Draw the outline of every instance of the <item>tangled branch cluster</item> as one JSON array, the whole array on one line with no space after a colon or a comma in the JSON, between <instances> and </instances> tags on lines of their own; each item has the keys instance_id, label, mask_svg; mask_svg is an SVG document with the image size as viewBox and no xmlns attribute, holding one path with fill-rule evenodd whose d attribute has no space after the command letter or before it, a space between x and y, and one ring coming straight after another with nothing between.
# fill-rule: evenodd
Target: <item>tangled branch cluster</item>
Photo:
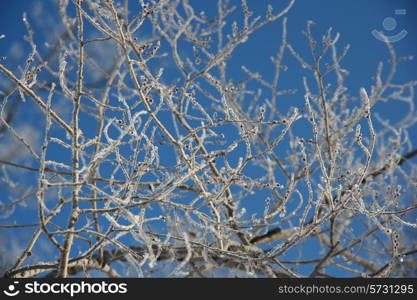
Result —
<instances>
[{"instance_id":1,"label":"tangled branch cluster","mask_svg":"<svg viewBox=\"0 0 417 300\"><path fill-rule=\"evenodd\" d=\"M339 34L328 31L320 43L314 38L312 22L308 22L305 33L312 55L306 58L288 40L286 14L295 2L290 0L280 12L268 7L264 16L256 16L244 0L240 6L230 6L228 1L218 1L214 18L196 11L188 1L139 1L140 6L132 9L128 1L61 0L58 7L63 31L42 53L28 18L24 19L31 51L23 67L15 72L0 63L3 83L0 119L0 142L14 139L25 156L2 151L0 161L2 174L10 195L14 187L20 186L20 196L0 207L10 223L0 226L2 231L30 230L31 236L22 249L3 268L6 277L54 276L85 276L94 269L112 276L158 276L209 277L213 276L320 277L334 276L335 269L351 276L407 276L416 271L416 244L406 237L405 228L416 228L415 211L416 166L411 159L417 154L406 131L417 121L414 105L414 88L417 82L395 83L397 65L408 59L397 57L392 45L386 43L391 57L389 67L379 64L373 86L355 91L344 86L348 73L340 63L349 50L337 48ZM271 59L274 69L272 79L242 65L245 80L237 81L229 70L233 53L240 44L250 41L250 35L274 21L281 22L282 33L278 52ZM311 76L302 78L303 92L283 88L281 82L288 67L284 63L284 54L293 56ZM408 114L396 124L391 124L373 112L378 102L400 101L408 105ZM17 107L29 107L40 115L37 124L29 125L40 130L38 144L18 126L25 120L13 120ZM13 224L22 209L12 210L23 203L32 203L24 209L38 220L32 224ZM302 98L304 105L286 110L280 106L290 97ZM34 178L26 188L20 184L21 177ZM237 11L240 15L237 22L229 21ZM43 256L41 249L47 249L51 255Z\"/></svg>"}]
</instances>

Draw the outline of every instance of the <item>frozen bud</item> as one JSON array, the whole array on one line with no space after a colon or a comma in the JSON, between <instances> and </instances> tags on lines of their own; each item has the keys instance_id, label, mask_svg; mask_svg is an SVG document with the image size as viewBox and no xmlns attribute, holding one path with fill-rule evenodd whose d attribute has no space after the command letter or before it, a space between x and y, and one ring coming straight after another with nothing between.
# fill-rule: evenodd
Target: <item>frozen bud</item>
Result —
<instances>
[{"instance_id":1,"label":"frozen bud","mask_svg":"<svg viewBox=\"0 0 417 300\"><path fill-rule=\"evenodd\" d=\"M360 93L363 103L364 101L365 111L365 117L368 118L370 117L370 110L371 106L370 104L370 100L365 89L363 88L360 89Z\"/></svg>"},{"instance_id":2,"label":"frozen bud","mask_svg":"<svg viewBox=\"0 0 417 300\"><path fill-rule=\"evenodd\" d=\"M356 135L357 142L361 142L362 141L361 126L359 123L356 128L355 136Z\"/></svg>"},{"instance_id":3,"label":"frozen bud","mask_svg":"<svg viewBox=\"0 0 417 300\"><path fill-rule=\"evenodd\" d=\"M364 88L360 88L360 95L362 99L367 106L370 106L370 101L367 93L365 89Z\"/></svg>"}]
</instances>

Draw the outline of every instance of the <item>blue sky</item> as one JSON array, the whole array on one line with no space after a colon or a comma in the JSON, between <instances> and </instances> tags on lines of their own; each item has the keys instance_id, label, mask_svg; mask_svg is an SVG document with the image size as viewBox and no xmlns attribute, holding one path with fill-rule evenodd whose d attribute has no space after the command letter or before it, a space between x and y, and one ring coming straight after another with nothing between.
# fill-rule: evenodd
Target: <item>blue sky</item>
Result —
<instances>
[{"instance_id":1,"label":"blue sky","mask_svg":"<svg viewBox=\"0 0 417 300\"><path fill-rule=\"evenodd\" d=\"M343 61L345 68L349 70L350 74L347 79L348 86L354 91L362 86L366 88L370 86L378 62L388 60L389 56L385 45L373 36L372 30L382 31L385 35L394 37L405 30L405 37L393 45L400 56L416 55L417 51L417 44L416 40L417 32L417 3L412 0L365 0L338 1L326 0L309 0L296 2L294 6L287 15L288 21L288 41L301 53L308 49L308 44L302 33L308 20L314 21L313 31L318 39L331 27L341 35L338 45L342 47L348 44L351 46L348 54ZM0 25L1 33L7 37L0 40L1 50L1 56L10 57L4 62L6 66L15 62L13 56L27 53L28 46L22 38L26 33L22 20L22 13L26 11L36 31L35 38L41 41L43 37L36 29L45 29L50 19L57 19L56 14L45 20L31 19L31 15L54 10L56 6L53 0L40 1L36 0L18 0L14 1L0 1L0 10L1 14ZM272 74L273 70L269 57L275 54L280 44L281 23L279 21L268 25L256 32L247 43L238 46L230 65L230 72L236 72L235 78L241 79L244 75L240 68L242 61L249 69L265 75ZM299 67L294 75L290 72L295 68L289 68L289 72L282 78L282 87L300 89L301 79ZM277 10L285 5L287 1L248 1L249 8L261 15L265 13L266 4L273 3ZM400 81L414 78L417 62L414 60L405 64L401 64L397 79ZM196 10L204 9L208 16L216 11L212 1L191 1ZM386 19L395 20L395 27L389 30L384 30L384 23ZM386 118L395 118L396 112L392 110L385 111L381 106L381 114L387 113ZM287 64L298 63L287 53ZM402 14L396 14L396 10L403 10ZM230 2L238 5L239 1ZM237 9L235 15L241 12ZM21 47L16 47L17 42Z\"/></svg>"},{"instance_id":2,"label":"blue sky","mask_svg":"<svg viewBox=\"0 0 417 300\"><path fill-rule=\"evenodd\" d=\"M375 32L380 31L391 38L403 37L393 45L399 56L417 55L417 2L412 0L303 0L298 0L287 15L288 42L305 57L309 57L308 43L302 33L308 20L314 21L313 32L318 40L331 27L340 34L339 48L349 44L351 48L341 65L350 72L346 82L349 92L357 95L360 87L369 88L373 82L372 78L380 61L386 62L390 58L386 45L375 37ZM41 41L46 36L37 33L36 29L45 30L50 22L59 19L57 15L45 20L31 19L32 15L38 16L40 11L45 14L54 13L56 7L53 0L40 1L36 0L17 0L13 1L0 1L0 35L4 34L6 38L0 40L0 55L10 58L3 63L16 72L15 62L20 60L22 64L29 49L22 37L27 34L21 18L26 11L35 29L35 37ZM269 57L275 55L280 45L282 28L281 21L268 25L256 32L246 43L239 46L234 53L228 69L229 75L237 81L246 77L240 66L244 63L251 71L262 73L265 77L272 76L274 70ZM296 89L299 93L285 98L286 102L282 103L283 107L302 106L304 102L302 83L302 76L310 76L308 72L299 67L299 63L287 52L284 62L289 68L281 80L281 89ZM393 121L400 119L406 112L406 107L400 103L396 106L380 103L373 108L384 118ZM396 81L401 82L416 80L417 59L400 65ZM276 11L285 6L288 1L255 1L247 0L249 7L256 14L265 14L267 4L272 4ZM190 0L196 11L204 9L209 17L215 13L214 1ZM21 213L15 214L14 222L36 222L36 217L23 208L18 208ZM36 126L36 119L28 109L20 108L17 121L24 120ZM417 128L415 124L409 133L414 145L417 144ZM10 196L1 189L5 187L0 184L0 191L4 200ZM21 236L25 238L31 235L29 230ZM0 232L0 239L5 239L6 235ZM0 222L8 223L11 219L4 219ZM241 1L231 1L238 6ZM239 8L234 15L240 14ZM59 156L58 152L50 154ZM19 51L24 55L19 57Z\"/></svg>"}]
</instances>

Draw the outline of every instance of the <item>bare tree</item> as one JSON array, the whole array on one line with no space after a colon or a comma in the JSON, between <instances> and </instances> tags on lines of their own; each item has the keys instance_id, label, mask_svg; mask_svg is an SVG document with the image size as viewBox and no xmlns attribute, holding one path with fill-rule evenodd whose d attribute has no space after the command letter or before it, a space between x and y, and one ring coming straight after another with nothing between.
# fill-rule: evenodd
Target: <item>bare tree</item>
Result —
<instances>
[{"instance_id":1,"label":"bare tree","mask_svg":"<svg viewBox=\"0 0 417 300\"><path fill-rule=\"evenodd\" d=\"M398 57L388 39L386 44L391 56L388 66L378 65L373 86L352 90L344 85L348 73L341 65L349 47L338 48L339 34L328 29L319 43L314 36L312 22L308 22L305 33L312 55L306 58L288 41L286 16L296 0L288 0L279 11L268 5L263 16L256 16L244 0L234 7L226 0L218 0L216 17L195 10L188 0L139 2L140 8L127 1L60 0L58 13L62 24L55 29L59 33L44 46L38 45L29 19L25 15L26 39L31 48L24 65L13 70L0 63L2 90L0 134L2 183L14 200L0 207L8 223L1 224L3 273L8 277L59 276L91 276L97 270L111 277L140 276L211 277L215 276L326 277L341 275L368 277L415 275L417 246L404 229L415 229L416 189L417 168L411 159L417 154L407 131L417 120L414 104L415 81L398 83L395 78L397 66L409 58ZM231 57L238 45L250 41L250 36L272 21L281 27L280 47L272 60L275 72L271 78L242 65L244 79L240 80L229 70ZM290 67L310 70L310 76L299 79L305 91L288 90L280 84L287 68L284 62L284 54L293 56L301 64ZM409 106L399 123L393 124L379 117L374 107L381 101L389 103L401 101ZM23 249L5 240L13 233L31 230ZM30 110L37 119L36 124L14 117L17 106ZM304 105L287 109L282 104L289 96L303 99ZM23 223L22 214L38 218L35 223Z\"/></svg>"}]
</instances>

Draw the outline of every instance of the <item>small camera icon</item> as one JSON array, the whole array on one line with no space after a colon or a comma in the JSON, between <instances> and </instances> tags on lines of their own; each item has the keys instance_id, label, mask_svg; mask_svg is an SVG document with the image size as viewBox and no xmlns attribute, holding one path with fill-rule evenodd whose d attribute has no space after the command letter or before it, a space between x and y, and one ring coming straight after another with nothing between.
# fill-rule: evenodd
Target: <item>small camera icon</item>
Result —
<instances>
[{"instance_id":1,"label":"small camera icon","mask_svg":"<svg viewBox=\"0 0 417 300\"><path fill-rule=\"evenodd\" d=\"M370 33L377 39L384 42L387 41L391 43L393 43L402 40L408 33L407 31L403 29L398 33L394 35L389 35L385 34L381 31L375 30L375 29ZM395 30L397 26L397 20L392 17L387 17L383 20L382 24L383 28L388 32ZM404 15L406 14L406 10L404 9L396 9L395 11L395 15Z\"/></svg>"},{"instance_id":2,"label":"small camera icon","mask_svg":"<svg viewBox=\"0 0 417 300\"><path fill-rule=\"evenodd\" d=\"M13 297L19 294L21 292L15 287L17 286L19 282L18 281L14 281L14 283L9 285L7 289L3 291L4 294L10 297Z\"/></svg>"}]
</instances>

